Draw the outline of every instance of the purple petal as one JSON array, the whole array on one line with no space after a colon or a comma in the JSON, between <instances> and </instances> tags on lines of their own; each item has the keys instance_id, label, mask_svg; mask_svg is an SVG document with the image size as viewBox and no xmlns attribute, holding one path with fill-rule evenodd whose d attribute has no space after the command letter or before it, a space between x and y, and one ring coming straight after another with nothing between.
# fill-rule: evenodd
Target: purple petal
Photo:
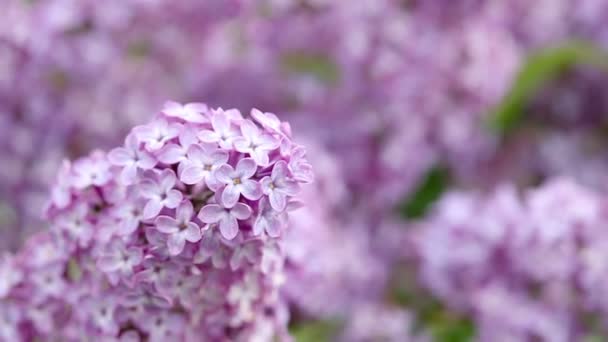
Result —
<instances>
[{"instance_id":1,"label":"purple petal","mask_svg":"<svg viewBox=\"0 0 608 342\"><path fill-rule=\"evenodd\" d=\"M159 194L159 192L158 185L154 182L150 180L144 180L143 182L139 184L138 188L141 195L145 198L156 198Z\"/></svg>"},{"instance_id":2,"label":"purple petal","mask_svg":"<svg viewBox=\"0 0 608 342\"><path fill-rule=\"evenodd\" d=\"M265 227L267 234L271 237L275 238L280 236L282 226L280 220L275 217L271 217L273 218L268 219L266 223L266 227Z\"/></svg>"},{"instance_id":3,"label":"purple petal","mask_svg":"<svg viewBox=\"0 0 608 342\"><path fill-rule=\"evenodd\" d=\"M202 159L203 161L205 157L205 153L203 149L200 145L193 145L188 148L187 154L188 158L188 159L194 163L198 164Z\"/></svg>"},{"instance_id":4,"label":"purple petal","mask_svg":"<svg viewBox=\"0 0 608 342\"><path fill-rule=\"evenodd\" d=\"M245 198L249 199L250 200L256 200L260 198L263 194L262 189L259 183L253 180L248 179L248 180L243 181L243 182L241 186L241 192Z\"/></svg>"},{"instance_id":5,"label":"purple petal","mask_svg":"<svg viewBox=\"0 0 608 342\"><path fill-rule=\"evenodd\" d=\"M198 137L201 141L205 142L210 143L216 142L220 140L220 138L219 134L213 131L207 130L203 130L198 133Z\"/></svg>"},{"instance_id":6,"label":"purple petal","mask_svg":"<svg viewBox=\"0 0 608 342\"><path fill-rule=\"evenodd\" d=\"M226 216L220 221L219 226L221 234L225 239L231 240L235 238L237 236L238 232L238 224L237 219L231 216Z\"/></svg>"},{"instance_id":7,"label":"purple petal","mask_svg":"<svg viewBox=\"0 0 608 342\"><path fill-rule=\"evenodd\" d=\"M164 205L168 208L172 209L177 208L181 201L182 201L183 197L182 193L180 191L173 189L174 190L170 190L167 194L167 198L164 201Z\"/></svg>"},{"instance_id":8,"label":"purple petal","mask_svg":"<svg viewBox=\"0 0 608 342\"><path fill-rule=\"evenodd\" d=\"M135 164L131 164L124 167L120 175L121 182L126 185L130 185L135 183L137 175L137 167Z\"/></svg>"},{"instance_id":9,"label":"purple petal","mask_svg":"<svg viewBox=\"0 0 608 342\"><path fill-rule=\"evenodd\" d=\"M250 141L256 139L260 134L258 127L252 122L248 120L241 122L241 132L243 136L244 137L248 140Z\"/></svg>"},{"instance_id":10,"label":"purple petal","mask_svg":"<svg viewBox=\"0 0 608 342\"><path fill-rule=\"evenodd\" d=\"M279 147L280 146L280 142L277 138L273 136L268 134L265 134L260 137L259 142L259 146L263 147L268 150L273 150Z\"/></svg>"},{"instance_id":11,"label":"purple petal","mask_svg":"<svg viewBox=\"0 0 608 342\"><path fill-rule=\"evenodd\" d=\"M97 267L104 272L113 272L119 269L120 265L119 258L113 255L109 256L104 256L98 259L97 262Z\"/></svg>"},{"instance_id":12,"label":"purple petal","mask_svg":"<svg viewBox=\"0 0 608 342\"><path fill-rule=\"evenodd\" d=\"M254 223L252 231L255 236L259 235L266 230L267 225L267 221L265 217L263 215L259 215L256 219Z\"/></svg>"},{"instance_id":13,"label":"purple petal","mask_svg":"<svg viewBox=\"0 0 608 342\"><path fill-rule=\"evenodd\" d=\"M285 209L286 205L286 199L285 195L277 191L273 191L269 196L269 200L272 208L277 211L281 212Z\"/></svg>"},{"instance_id":14,"label":"purple petal","mask_svg":"<svg viewBox=\"0 0 608 342\"><path fill-rule=\"evenodd\" d=\"M188 200L184 200L177 208L176 213L176 217L177 221L182 222L190 222L191 219L194 211L192 203Z\"/></svg>"},{"instance_id":15,"label":"purple petal","mask_svg":"<svg viewBox=\"0 0 608 342\"><path fill-rule=\"evenodd\" d=\"M179 222L173 218L168 216L160 216L156 218L154 222L157 229L159 231L166 234L171 234L176 232L180 229L178 228Z\"/></svg>"},{"instance_id":16,"label":"purple petal","mask_svg":"<svg viewBox=\"0 0 608 342\"><path fill-rule=\"evenodd\" d=\"M185 239L190 242L198 242L202 237L202 233L200 227L194 223L190 222L187 229L183 234Z\"/></svg>"},{"instance_id":17,"label":"purple petal","mask_svg":"<svg viewBox=\"0 0 608 342\"><path fill-rule=\"evenodd\" d=\"M268 175L260 180L260 185L262 189L263 193L267 195L273 192L274 190L271 186L273 183L270 177Z\"/></svg>"},{"instance_id":18,"label":"purple petal","mask_svg":"<svg viewBox=\"0 0 608 342\"><path fill-rule=\"evenodd\" d=\"M266 150L259 148L253 151L252 151L251 155L252 157L258 165L262 166L266 166L269 164L269 160L268 153Z\"/></svg>"},{"instance_id":19,"label":"purple petal","mask_svg":"<svg viewBox=\"0 0 608 342\"><path fill-rule=\"evenodd\" d=\"M220 221L226 214L225 209L216 204L209 204L202 208L199 212L198 217L202 222L207 223L215 223Z\"/></svg>"},{"instance_id":20,"label":"purple petal","mask_svg":"<svg viewBox=\"0 0 608 342\"><path fill-rule=\"evenodd\" d=\"M183 250L185 245L185 241L184 237L180 234L173 234L168 237L167 241L167 245L168 249L170 255L175 256L180 254Z\"/></svg>"},{"instance_id":21,"label":"purple petal","mask_svg":"<svg viewBox=\"0 0 608 342\"><path fill-rule=\"evenodd\" d=\"M160 161L166 164L173 164L177 163L184 158L183 148L175 144L170 144L165 146L158 157Z\"/></svg>"},{"instance_id":22,"label":"purple petal","mask_svg":"<svg viewBox=\"0 0 608 342\"><path fill-rule=\"evenodd\" d=\"M229 130L230 128L230 121L227 116L223 113L219 112L221 113L216 113L212 118L212 125L215 131L218 132L225 132Z\"/></svg>"},{"instance_id":23,"label":"purple petal","mask_svg":"<svg viewBox=\"0 0 608 342\"><path fill-rule=\"evenodd\" d=\"M240 160L237 164L236 168L236 172L240 178L249 178L253 176L257 170L257 165L255 161L253 159L249 158L245 158Z\"/></svg>"},{"instance_id":24,"label":"purple petal","mask_svg":"<svg viewBox=\"0 0 608 342\"><path fill-rule=\"evenodd\" d=\"M187 148L197 142L197 138L196 133L192 128L186 128L179 134L178 139L180 144L183 148Z\"/></svg>"},{"instance_id":25,"label":"purple petal","mask_svg":"<svg viewBox=\"0 0 608 342\"><path fill-rule=\"evenodd\" d=\"M229 208L233 207L237 202L240 196L240 192L238 187L237 187L232 184L227 184L229 185L225 186L221 196L221 201L224 206L224 207Z\"/></svg>"},{"instance_id":26,"label":"purple petal","mask_svg":"<svg viewBox=\"0 0 608 342\"><path fill-rule=\"evenodd\" d=\"M205 174L202 167L194 165L186 166L180 174L180 179L184 184L192 185L200 183L204 178Z\"/></svg>"},{"instance_id":27,"label":"purple petal","mask_svg":"<svg viewBox=\"0 0 608 342\"><path fill-rule=\"evenodd\" d=\"M154 217L158 215L162 209L162 205L159 200L154 199L150 199L146 204L143 210L143 213L142 218L145 219L149 219Z\"/></svg>"},{"instance_id":28,"label":"purple petal","mask_svg":"<svg viewBox=\"0 0 608 342\"><path fill-rule=\"evenodd\" d=\"M229 158L228 152L224 151L216 151L211 154L210 158L213 165L223 164L227 162Z\"/></svg>"},{"instance_id":29,"label":"purple petal","mask_svg":"<svg viewBox=\"0 0 608 342\"><path fill-rule=\"evenodd\" d=\"M288 167L285 161L281 160L277 162L276 162L273 168L272 173L272 179L275 180L280 180L284 179L288 177L289 173Z\"/></svg>"},{"instance_id":30,"label":"purple petal","mask_svg":"<svg viewBox=\"0 0 608 342\"><path fill-rule=\"evenodd\" d=\"M243 203L237 203L231 210L230 212L231 216L232 216L240 220L244 220L250 217L252 213L252 208L247 205Z\"/></svg>"},{"instance_id":31,"label":"purple petal","mask_svg":"<svg viewBox=\"0 0 608 342\"><path fill-rule=\"evenodd\" d=\"M293 181L290 180L283 183L281 187L281 192L289 196L294 196L298 194L300 190L300 186L297 182Z\"/></svg>"},{"instance_id":32,"label":"purple petal","mask_svg":"<svg viewBox=\"0 0 608 342\"><path fill-rule=\"evenodd\" d=\"M116 148L111 151L108 155L108 159L111 164L120 166L127 165L133 162L134 158L132 152L124 148Z\"/></svg>"},{"instance_id":33,"label":"purple petal","mask_svg":"<svg viewBox=\"0 0 608 342\"><path fill-rule=\"evenodd\" d=\"M160 189L167 190L171 189L175 186L176 180L176 176L172 170L166 169L160 174L160 182L159 180Z\"/></svg>"},{"instance_id":34,"label":"purple petal","mask_svg":"<svg viewBox=\"0 0 608 342\"><path fill-rule=\"evenodd\" d=\"M235 149L239 152L243 153L247 153L251 150L250 141L243 137L238 137L234 139L233 144Z\"/></svg>"},{"instance_id":35,"label":"purple petal","mask_svg":"<svg viewBox=\"0 0 608 342\"><path fill-rule=\"evenodd\" d=\"M226 164L222 164L224 165L220 165L214 172L214 175L217 180L222 183L227 184L231 184L233 181L232 177L234 173L234 169L230 165Z\"/></svg>"},{"instance_id":36,"label":"purple petal","mask_svg":"<svg viewBox=\"0 0 608 342\"><path fill-rule=\"evenodd\" d=\"M139 159L136 164L142 169L147 170L152 168L157 164L157 160L150 154L142 151L142 152L137 154Z\"/></svg>"}]
</instances>

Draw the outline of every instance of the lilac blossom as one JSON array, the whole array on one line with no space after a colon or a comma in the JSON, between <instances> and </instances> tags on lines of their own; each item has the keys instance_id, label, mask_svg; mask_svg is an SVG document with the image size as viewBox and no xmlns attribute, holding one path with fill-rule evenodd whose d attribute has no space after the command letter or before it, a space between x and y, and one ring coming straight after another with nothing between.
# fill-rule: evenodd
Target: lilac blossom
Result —
<instances>
[{"instance_id":1,"label":"lilac blossom","mask_svg":"<svg viewBox=\"0 0 608 342\"><path fill-rule=\"evenodd\" d=\"M158 230L163 233L168 235L167 244L170 255L177 255L182 252L186 241L194 243L199 241L202 237L201 232L201 228L195 223L191 221L193 217L194 210L191 202L186 200L179 205L176 210L175 218L168 216L158 216L155 221L155 224Z\"/></svg>"},{"instance_id":2,"label":"lilac blossom","mask_svg":"<svg viewBox=\"0 0 608 342\"><path fill-rule=\"evenodd\" d=\"M204 181L207 186L211 189L216 189L217 183L213 177L213 172L220 166L227 163L229 156L227 152L219 149L215 146L202 144L203 145L195 145L188 149L186 160L180 166L180 170L179 179L186 184L196 184Z\"/></svg>"},{"instance_id":3,"label":"lilac blossom","mask_svg":"<svg viewBox=\"0 0 608 342\"><path fill-rule=\"evenodd\" d=\"M252 214L252 210L248 205L241 203L237 203L229 208L221 206L217 204L209 204L202 208L198 215L199 218L202 222L210 224L217 223L221 232L223 237L230 240L235 238L239 232L239 227L238 220L244 220L249 218Z\"/></svg>"},{"instance_id":4,"label":"lilac blossom","mask_svg":"<svg viewBox=\"0 0 608 342\"><path fill-rule=\"evenodd\" d=\"M249 154L258 165L263 166L267 166L269 162L269 158L268 153L279 146L279 141L272 135L263 133L254 123L247 121L241 124L241 132L242 136L235 138L233 143L236 150L240 152Z\"/></svg>"},{"instance_id":5,"label":"lilac blossom","mask_svg":"<svg viewBox=\"0 0 608 342\"><path fill-rule=\"evenodd\" d=\"M175 189L174 188L177 180L173 171L166 169L158 175L158 180L146 179L140 184L140 191L143 197L148 200L143 211L143 219L149 219L157 215L165 207L171 209L177 208L183 197L182 193Z\"/></svg>"},{"instance_id":6,"label":"lilac blossom","mask_svg":"<svg viewBox=\"0 0 608 342\"><path fill-rule=\"evenodd\" d=\"M271 176L264 177L260 182L262 187L263 193L267 195L273 209L280 212L285 210L288 196L293 196L299 192L298 182L290 178L288 167L284 161L280 161L275 164Z\"/></svg>"},{"instance_id":7,"label":"lilac blossom","mask_svg":"<svg viewBox=\"0 0 608 342\"><path fill-rule=\"evenodd\" d=\"M221 165L214 171L214 175L217 181L224 184L221 196L221 201L224 206L229 208L235 205L239 199L240 195L250 200L258 200L262 195L262 190L259 182L251 178L255 175L257 168L256 162L250 158L240 159L235 168L228 164Z\"/></svg>"},{"instance_id":8,"label":"lilac blossom","mask_svg":"<svg viewBox=\"0 0 608 342\"><path fill-rule=\"evenodd\" d=\"M122 181L126 184L132 184L135 180L139 169L144 170L148 170L154 167L157 162L153 156L149 152L139 149L139 141L135 134L129 134L125 140L125 147L116 148L108 154L108 160L114 165L123 167L123 169L120 176Z\"/></svg>"},{"instance_id":9,"label":"lilac blossom","mask_svg":"<svg viewBox=\"0 0 608 342\"><path fill-rule=\"evenodd\" d=\"M170 117L179 118L183 120L188 122L199 123L205 123L209 121L209 120L205 114L208 112L208 108L206 104L200 103L190 103L183 105L179 103L173 101L169 101L165 103L162 113Z\"/></svg>"},{"instance_id":10,"label":"lilac blossom","mask_svg":"<svg viewBox=\"0 0 608 342\"><path fill-rule=\"evenodd\" d=\"M287 303L278 295L283 279L285 255L280 246L280 238L256 236L252 233L251 218L257 217L261 200L268 201L266 196L255 199L243 199L229 208L219 205L222 188L215 190L205 187L204 179L189 185L179 182L175 174L176 164L156 163L148 170L135 172L133 182L124 183L119 176L130 164L109 166L109 156L100 151L73 163L64 163L58 183L51 193L65 192L60 201L51 195L44 214L50 225L49 231L35 236L14 256L0 259L0 303L0 339L27 340L32 336L47 340L138 340L145 337L151 341L180 340L288 340ZM203 127L213 129L210 123L193 122L159 112L156 120L178 122L180 131L164 145L179 144L181 133ZM80 182L75 176L76 165L87 165L92 174L103 171L110 174L104 182ZM271 173L272 166L260 167L249 158L253 169L248 176L258 183L263 172ZM155 161L165 149L149 149L143 142L134 147L139 151L147 151ZM225 152L237 160L247 160L245 154L233 149ZM287 229L287 216L276 228L279 233ZM192 146L209 146L195 136ZM291 154L283 153L280 158L288 163ZM215 111L202 113L212 118ZM218 142L212 150L220 151ZM200 222L208 224L201 229Z\"/></svg>"}]
</instances>

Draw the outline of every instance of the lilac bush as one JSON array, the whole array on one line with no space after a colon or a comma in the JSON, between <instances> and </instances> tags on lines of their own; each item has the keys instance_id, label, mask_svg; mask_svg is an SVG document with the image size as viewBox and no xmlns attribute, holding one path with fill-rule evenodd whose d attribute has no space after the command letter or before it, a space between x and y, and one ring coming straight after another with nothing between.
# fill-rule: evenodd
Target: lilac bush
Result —
<instances>
[{"instance_id":1,"label":"lilac bush","mask_svg":"<svg viewBox=\"0 0 608 342\"><path fill-rule=\"evenodd\" d=\"M438 297L452 308L471 314L477 325L479 339L483 341L538 339L552 341L571 341L593 336L604 336L606 328L604 319L608 308L605 304L606 288L606 200L605 195L579 185L567 179L556 179L544 185L520 195L514 186L504 186L487 195L462 192L451 193L440 202L431 217L422 223L422 231L415 237L422 281Z\"/></svg>"},{"instance_id":2,"label":"lilac bush","mask_svg":"<svg viewBox=\"0 0 608 342\"><path fill-rule=\"evenodd\" d=\"M3 257L0 272L5 275L0 283L0 311L6 322L0 330L3 340L80 340L94 337L100 340L215 340L266 341L274 338L289 340L287 329L288 310L280 290L283 284L285 255L282 241L287 229L287 213L301 184L312 180L312 172L297 144L293 143L286 123L280 123L277 129L267 128L265 118L276 118L273 114L256 111L256 123L236 110L225 111L192 104L184 106L191 111L174 112L175 104L170 102L149 124L132 128L124 145L107 153L97 151L64 167L61 171L45 215L51 224L50 231L36 235L18 255ZM215 132L212 123L218 121L217 116L238 133L243 126L277 142L272 149L264 150L265 163L259 164L251 157L257 153L254 142L247 152L216 142L203 141L196 136ZM212 163L199 167L196 151L208 150L226 157L212 170ZM281 195L283 207L269 206L269 196L262 191L262 181ZM197 182L182 183L183 171L196 166L190 174L201 173ZM258 217L284 217L273 222L272 229ZM177 147L188 148L181 158L166 157L178 151ZM235 168L246 173L223 172ZM246 190L239 192L234 189L241 184ZM287 183L292 191L281 191ZM194 132L192 140L184 138ZM222 182L228 175L230 182Z\"/></svg>"}]
</instances>

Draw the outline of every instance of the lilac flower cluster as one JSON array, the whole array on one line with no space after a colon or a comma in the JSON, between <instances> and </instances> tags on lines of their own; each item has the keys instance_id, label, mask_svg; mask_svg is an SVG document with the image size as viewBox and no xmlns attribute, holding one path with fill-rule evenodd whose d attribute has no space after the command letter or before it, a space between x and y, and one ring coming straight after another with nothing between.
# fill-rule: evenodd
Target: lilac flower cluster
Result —
<instances>
[{"instance_id":1,"label":"lilac flower cluster","mask_svg":"<svg viewBox=\"0 0 608 342\"><path fill-rule=\"evenodd\" d=\"M274 339L287 340L288 310L279 290L284 282L284 253L281 241L287 227L287 212L298 205L293 199L302 184L312 181L312 173L302 147L292 142L289 126L270 113L252 110L252 119L246 118L237 110L210 109L204 104L181 104L169 102L151 123L135 127L126 138L124 146L105 153L98 151L73 163L66 162L60 172L46 213L52 229L33 238L17 256L1 259L0 314L8 323L0 327L2 340L80 340L94 336L102 340L154 341L179 340L190 341L209 340L266 341Z\"/></svg>"},{"instance_id":2,"label":"lilac flower cluster","mask_svg":"<svg viewBox=\"0 0 608 342\"><path fill-rule=\"evenodd\" d=\"M608 311L605 299L607 274L606 235L605 224L607 217L605 196L566 179L556 179L543 186L520 195L513 186L505 186L488 195L460 193L452 193L440 202L433 216L421 224L425 227L416 237L417 252L420 260L420 274L424 283L435 295L455 309L469 313L475 318L480 341L537 339L551 341L573 341L596 335L603 336L607 330L604 319Z\"/></svg>"}]
</instances>

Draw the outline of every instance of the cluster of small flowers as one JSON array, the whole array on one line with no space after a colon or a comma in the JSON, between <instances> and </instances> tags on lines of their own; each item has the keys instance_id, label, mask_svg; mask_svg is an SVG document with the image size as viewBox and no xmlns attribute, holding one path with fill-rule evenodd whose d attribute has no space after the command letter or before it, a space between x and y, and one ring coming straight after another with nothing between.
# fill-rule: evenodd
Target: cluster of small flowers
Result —
<instances>
[{"instance_id":1,"label":"cluster of small flowers","mask_svg":"<svg viewBox=\"0 0 608 342\"><path fill-rule=\"evenodd\" d=\"M417 254L420 259L420 276L434 294L452 307L473 314L481 340L526 340L530 338L551 341L570 341L606 331L607 327L603 325L608 314L606 279L608 272L608 235L605 227L608 217L606 197L568 180L559 178L520 196L514 187L506 185L490 195L452 193L440 202L434 216L422 223L423 227L416 237ZM589 322L595 320L597 325L589 326Z\"/></svg>"},{"instance_id":2,"label":"cluster of small flowers","mask_svg":"<svg viewBox=\"0 0 608 342\"><path fill-rule=\"evenodd\" d=\"M98 151L73 163L65 162L53 189L47 214L52 230L33 239L18 256L4 259L0 272L4 276L0 284L0 315L11 323L0 327L1 336L9 341L31 338L79 340L86 336L132 340L214 340L267 341L275 338L288 339L287 325L288 311L279 289L284 282L284 254L281 242L287 223L288 211L299 206L293 199L302 184L312 181L312 172L302 147L293 143L289 126L270 113L252 110L253 120L243 117L238 110L209 109L205 104L194 103L185 105L169 102L158 116L148 124L135 127L126 138L125 145L106 154Z\"/></svg>"}]
</instances>

